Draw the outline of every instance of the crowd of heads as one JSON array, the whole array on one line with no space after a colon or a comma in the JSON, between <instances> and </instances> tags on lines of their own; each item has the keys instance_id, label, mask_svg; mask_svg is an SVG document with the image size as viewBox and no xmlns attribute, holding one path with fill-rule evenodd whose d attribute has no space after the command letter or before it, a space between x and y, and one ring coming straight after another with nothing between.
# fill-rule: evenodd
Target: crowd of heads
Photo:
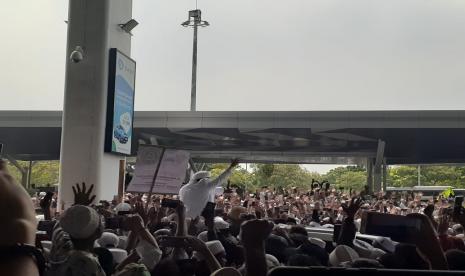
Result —
<instances>
[{"instance_id":1,"label":"crowd of heads","mask_svg":"<svg viewBox=\"0 0 465 276\"><path fill-rule=\"evenodd\" d=\"M217 179L210 179L209 174L203 172L193 176L177 195L126 194L111 201L94 202L92 187L86 187L84 183L74 186L75 198L74 205L59 214L56 212L57 200L53 193L38 194L34 198L35 207L43 210L44 218L39 224L35 242L46 258L46 275L217 275L265 275L274 268L286 266L308 267L317 266L359 268L465 270L464 215L453 220L449 213L451 201L445 198L424 199L421 194L409 193L378 193L370 195L364 192L338 190L328 183L312 183L308 189L284 189L265 187L251 193L240 188L227 185L223 188L218 188L229 177L228 170ZM421 223L421 229L417 234L418 238L401 243L386 237L363 238L358 234L363 212L374 212L417 217Z\"/></svg>"}]
</instances>

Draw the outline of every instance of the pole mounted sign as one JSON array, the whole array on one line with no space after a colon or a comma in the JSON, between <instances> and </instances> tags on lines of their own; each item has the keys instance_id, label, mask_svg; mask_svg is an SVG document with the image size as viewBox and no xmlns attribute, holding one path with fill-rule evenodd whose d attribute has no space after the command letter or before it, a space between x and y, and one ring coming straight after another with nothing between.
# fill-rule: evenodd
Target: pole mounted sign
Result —
<instances>
[{"instance_id":1,"label":"pole mounted sign","mask_svg":"<svg viewBox=\"0 0 465 276\"><path fill-rule=\"evenodd\" d=\"M105 136L105 152L127 155L131 155L131 150L133 131L134 107L136 62L116 49L116 48L110 49L109 72L107 110L107 114Z\"/></svg>"}]
</instances>

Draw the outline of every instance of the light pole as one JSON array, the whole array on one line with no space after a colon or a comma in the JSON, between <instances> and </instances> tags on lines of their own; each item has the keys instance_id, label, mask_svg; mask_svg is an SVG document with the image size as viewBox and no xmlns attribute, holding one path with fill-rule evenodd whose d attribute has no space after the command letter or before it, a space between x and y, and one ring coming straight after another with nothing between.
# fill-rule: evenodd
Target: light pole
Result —
<instances>
[{"instance_id":1,"label":"light pole","mask_svg":"<svg viewBox=\"0 0 465 276\"><path fill-rule=\"evenodd\" d=\"M197 64L197 40L198 26L205 27L209 26L209 23L206 21L202 21L201 16L201 10L198 9L189 11L188 20L180 24L185 27L193 27L194 31L193 38L193 48L192 69L191 92L191 111L196 111L196 86Z\"/></svg>"}]
</instances>

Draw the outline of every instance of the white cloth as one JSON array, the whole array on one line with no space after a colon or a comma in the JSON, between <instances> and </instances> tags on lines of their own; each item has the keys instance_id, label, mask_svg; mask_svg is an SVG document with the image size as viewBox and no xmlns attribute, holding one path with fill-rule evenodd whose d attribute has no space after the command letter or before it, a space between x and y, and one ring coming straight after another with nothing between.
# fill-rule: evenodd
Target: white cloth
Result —
<instances>
[{"instance_id":1,"label":"white cloth","mask_svg":"<svg viewBox=\"0 0 465 276\"><path fill-rule=\"evenodd\" d=\"M223 184L227 180L230 175L232 171L231 166L215 179L210 181L208 178L197 179L193 178L184 186L180 189L179 193L180 199L184 204L186 208L186 217L194 218L200 215L202 211L205 207L208 201L214 202L215 193L215 188Z\"/></svg>"},{"instance_id":2,"label":"white cloth","mask_svg":"<svg viewBox=\"0 0 465 276\"><path fill-rule=\"evenodd\" d=\"M327 248L326 247L326 242L319 238L310 237L309 239L308 237L308 240L311 244L316 245L323 249Z\"/></svg>"},{"instance_id":3,"label":"white cloth","mask_svg":"<svg viewBox=\"0 0 465 276\"><path fill-rule=\"evenodd\" d=\"M124 260L125 260L128 255L126 250L118 248L110 248L107 250L109 250L113 257L113 260L115 264L119 264Z\"/></svg>"},{"instance_id":4,"label":"white cloth","mask_svg":"<svg viewBox=\"0 0 465 276\"><path fill-rule=\"evenodd\" d=\"M140 240L140 241L136 248L137 253L138 253L141 258L141 263L145 265L149 270L152 270L155 266L161 259L162 255L162 251L158 248L155 247L151 244L144 240Z\"/></svg>"},{"instance_id":5,"label":"white cloth","mask_svg":"<svg viewBox=\"0 0 465 276\"><path fill-rule=\"evenodd\" d=\"M204 231L200 233L199 233L197 237L199 239L204 242L207 242L208 240L208 231Z\"/></svg>"},{"instance_id":6,"label":"white cloth","mask_svg":"<svg viewBox=\"0 0 465 276\"><path fill-rule=\"evenodd\" d=\"M339 266L341 263L346 262L351 262L359 258L359 256L356 251L349 247L344 245L339 245L333 250L329 256L329 263L333 266Z\"/></svg>"}]
</instances>

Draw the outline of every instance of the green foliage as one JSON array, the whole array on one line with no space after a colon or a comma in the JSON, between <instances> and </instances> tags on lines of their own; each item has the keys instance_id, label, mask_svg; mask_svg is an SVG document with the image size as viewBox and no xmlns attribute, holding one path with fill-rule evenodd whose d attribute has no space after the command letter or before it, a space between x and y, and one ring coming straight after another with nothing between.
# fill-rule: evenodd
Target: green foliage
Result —
<instances>
[{"instance_id":1,"label":"green foliage","mask_svg":"<svg viewBox=\"0 0 465 276\"><path fill-rule=\"evenodd\" d=\"M461 174L460 170L453 166L425 166L421 168L421 173L423 182L422 185L443 186L451 186L456 187L461 186Z\"/></svg>"},{"instance_id":2,"label":"green foliage","mask_svg":"<svg viewBox=\"0 0 465 276\"><path fill-rule=\"evenodd\" d=\"M233 170L233 171L229 180L230 180L230 184L233 185L240 187L249 189L254 187L254 177L252 173L247 171L247 170L239 166ZM219 176L222 172L228 168L229 164L211 164L207 167L209 168L212 175L212 178Z\"/></svg>"},{"instance_id":3,"label":"green foliage","mask_svg":"<svg viewBox=\"0 0 465 276\"><path fill-rule=\"evenodd\" d=\"M464 166L424 165L420 167L420 184L424 186L451 186L455 188L465 188L465 170ZM412 187L418 184L418 166L393 166L389 172L389 186L402 187Z\"/></svg>"},{"instance_id":4,"label":"green foliage","mask_svg":"<svg viewBox=\"0 0 465 276\"><path fill-rule=\"evenodd\" d=\"M277 165L274 165L274 169L272 174L266 179L261 179L260 182L261 186L283 187L298 187L302 188L306 187L310 187L312 176L308 171L304 169L300 166L296 164L281 164Z\"/></svg>"},{"instance_id":5,"label":"green foliage","mask_svg":"<svg viewBox=\"0 0 465 276\"><path fill-rule=\"evenodd\" d=\"M58 183L59 179L59 161L38 161L33 163L31 175L31 179L30 183L36 185L36 187L51 185ZM7 163L8 169L12 175L18 183L22 183L23 176L20 170L15 166L9 162ZM23 168L24 172L26 172L25 177L27 177L27 173L29 162L27 161L17 161L19 165Z\"/></svg>"},{"instance_id":6,"label":"green foliage","mask_svg":"<svg viewBox=\"0 0 465 276\"><path fill-rule=\"evenodd\" d=\"M348 190L351 189L359 191L363 190L366 183L367 178L366 169L360 166L348 166L346 167L340 167L330 170L325 176L324 174L324 179L328 180L331 184L335 184L338 189L344 189Z\"/></svg>"},{"instance_id":7,"label":"green foliage","mask_svg":"<svg viewBox=\"0 0 465 276\"><path fill-rule=\"evenodd\" d=\"M33 183L37 186L42 186L58 184L59 180L59 161L40 161L35 163L32 170L31 183Z\"/></svg>"},{"instance_id":8,"label":"green foliage","mask_svg":"<svg viewBox=\"0 0 465 276\"><path fill-rule=\"evenodd\" d=\"M387 186L402 187L412 187L418 184L418 177L417 175L418 171L416 166L395 166L389 169L389 185Z\"/></svg>"}]
</instances>

